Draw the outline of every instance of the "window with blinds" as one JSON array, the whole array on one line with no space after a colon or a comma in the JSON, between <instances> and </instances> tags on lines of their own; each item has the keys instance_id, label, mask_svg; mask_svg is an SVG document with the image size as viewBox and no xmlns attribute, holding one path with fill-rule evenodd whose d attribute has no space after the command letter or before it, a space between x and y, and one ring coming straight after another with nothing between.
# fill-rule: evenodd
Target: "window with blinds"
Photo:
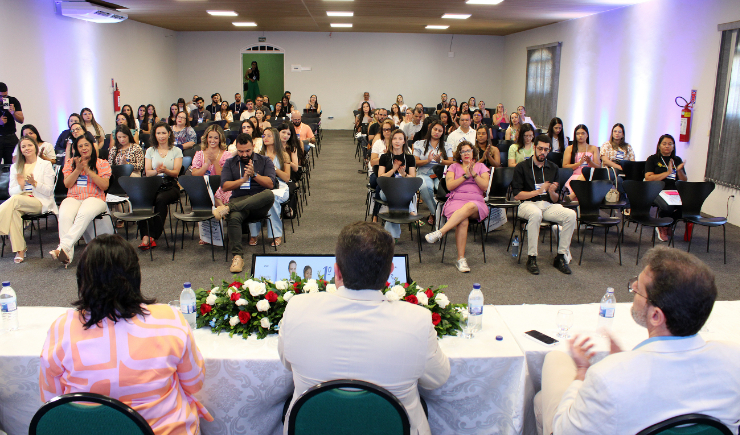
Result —
<instances>
[{"instance_id":1,"label":"window with blinds","mask_svg":"<svg viewBox=\"0 0 740 435\"><path fill-rule=\"evenodd\" d=\"M558 92L560 60L561 42L527 48L527 74L525 96L525 104L527 116L531 118L537 126L546 129L551 119L556 116Z\"/></svg>"}]
</instances>

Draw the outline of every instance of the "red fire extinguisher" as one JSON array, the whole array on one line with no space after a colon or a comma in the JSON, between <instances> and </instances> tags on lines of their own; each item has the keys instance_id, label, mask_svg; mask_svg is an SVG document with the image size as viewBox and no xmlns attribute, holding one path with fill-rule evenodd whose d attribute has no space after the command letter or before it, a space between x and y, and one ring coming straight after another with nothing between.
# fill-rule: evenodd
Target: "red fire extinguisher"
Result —
<instances>
[{"instance_id":1,"label":"red fire extinguisher","mask_svg":"<svg viewBox=\"0 0 740 435\"><path fill-rule=\"evenodd\" d=\"M116 82L115 87L115 91L113 92L114 108L115 112L120 112L121 108L120 96L120 92Z\"/></svg>"},{"instance_id":2,"label":"red fire extinguisher","mask_svg":"<svg viewBox=\"0 0 740 435\"><path fill-rule=\"evenodd\" d=\"M678 97L674 100L679 107L682 107L681 115L681 119L679 141L682 142L690 142L691 124L692 110L695 103L696 95L696 90L692 90L691 100L688 102L682 97ZM680 98L685 104L683 106L677 102Z\"/></svg>"}]
</instances>

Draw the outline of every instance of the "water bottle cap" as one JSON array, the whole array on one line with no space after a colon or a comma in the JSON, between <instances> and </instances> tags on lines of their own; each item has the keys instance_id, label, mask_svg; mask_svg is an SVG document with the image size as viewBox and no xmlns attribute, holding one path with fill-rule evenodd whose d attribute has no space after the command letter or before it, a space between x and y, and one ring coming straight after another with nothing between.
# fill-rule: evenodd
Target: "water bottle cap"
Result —
<instances>
[{"instance_id":1,"label":"water bottle cap","mask_svg":"<svg viewBox=\"0 0 740 435\"><path fill-rule=\"evenodd\" d=\"M10 282L8 281L3 281L2 284L3 287L6 287L10 286Z\"/></svg>"},{"instance_id":2,"label":"water bottle cap","mask_svg":"<svg viewBox=\"0 0 740 435\"><path fill-rule=\"evenodd\" d=\"M475 289L479 289L481 288L481 284L477 283L474 283L473 288Z\"/></svg>"},{"instance_id":3,"label":"water bottle cap","mask_svg":"<svg viewBox=\"0 0 740 435\"><path fill-rule=\"evenodd\" d=\"M607 293L614 293L614 288L609 287L608 289L607 287Z\"/></svg>"},{"instance_id":4,"label":"water bottle cap","mask_svg":"<svg viewBox=\"0 0 740 435\"><path fill-rule=\"evenodd\" d=\"M191 287L191 283L190 282L186 282L185 284L184 282L184 288L189 288Z\"/></svg>"}]
</instances>

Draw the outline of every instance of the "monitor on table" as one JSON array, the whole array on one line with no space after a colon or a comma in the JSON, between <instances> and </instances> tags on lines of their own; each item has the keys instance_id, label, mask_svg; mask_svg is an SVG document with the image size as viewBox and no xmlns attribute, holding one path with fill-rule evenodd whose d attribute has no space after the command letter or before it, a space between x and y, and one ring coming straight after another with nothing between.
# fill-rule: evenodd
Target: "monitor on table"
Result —
<instances>
[{"instance_id":1,"label":"monitor on table","mask_svg":"<svg viewBox=\"0 0 740 435\"><path fill-rule=\"evenodd\" d=\"M334 277L335 256L328 254L319 255L303 254L252 254L251 275L257 278L264 277L274 282L280 280L290 280L291 271L295 271L297 275L303 279L319 279L319 274L327 281L331 281ZM394 269L387 281L393 284L397 278L401 283L412 282L409 272L408 256L404 254L397 254L393 259Z\"/></svg>"}]
</instances>

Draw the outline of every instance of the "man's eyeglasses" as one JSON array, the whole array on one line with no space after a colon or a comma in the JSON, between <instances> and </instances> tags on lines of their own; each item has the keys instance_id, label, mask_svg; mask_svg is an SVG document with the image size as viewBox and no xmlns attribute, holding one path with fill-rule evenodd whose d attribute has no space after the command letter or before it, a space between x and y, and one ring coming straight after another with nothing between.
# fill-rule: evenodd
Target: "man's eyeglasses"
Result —
<instances>
[{"instance_id":1,"label":"man's eyeglasses","mask_svg":"<svg viewBox=\"0 0 740 435\"><path fill-rule=\"evenodd\" d=\"M549 152L550 147L536 147L536 151L541 152Z\"/></svg>"},{"instance_id":2,"label":"man's eyeglasses","mask_svg":"<svg viewBox=\"0 0 740 435\"><path fill-rule=\"evenodd\" d=\"M636 288L637 280L638 282L638 277L634 277L628 281L628 292L636 294L644 298L649 302L654 305L652 300L646 295L640 294L642 293L637 292Z\"/></svg>"}]
</instances>

